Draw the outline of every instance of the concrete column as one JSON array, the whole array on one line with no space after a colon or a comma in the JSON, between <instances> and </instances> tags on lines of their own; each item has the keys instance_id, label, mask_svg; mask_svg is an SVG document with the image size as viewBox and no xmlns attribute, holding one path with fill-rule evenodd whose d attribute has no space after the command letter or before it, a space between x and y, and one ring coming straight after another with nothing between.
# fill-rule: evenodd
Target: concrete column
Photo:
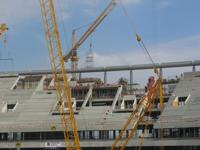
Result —
<instances>
[{"instance_id":1,"label":"concrete column","mask_svg":"<svg viewBox=\"0 0 200 150\"><path fill-rule=\"evenodd\" d=\"M161 67L160 69L159 75L162 79L163 75L163 69Z\"/></svg>"},{"instance_id":2,"label":"concrete column","mask_svg":"<svg viewBox=\"0 0 200 150\"><path fill-rule=\"evenodd\" d=\"M133 90L133 70L130 70L130 91L132 94Z\"/></svg>"},{"instance_id":3,"label":"concrete column","mask_svg":"<svg viewBox=\"0 0 200 150\"><path fill-rule=\"evenodd\" d=\"M82 77L82 73L79 73L79 79L80 81Z\"/></svg>"},{"instance_id":4,"label":"concrete column","mask_svg":"<svg viewBox=\"0 0 200 150\"><path fill-rule=\"evenodd\" d=\"M130 85L133 85L133 70L130 70Z\"/></svg>"},{"instance_id":5,"label":"concrete column","mask_svg":"<svg viewBox=\"0 0 200 150\"><path fill-rule=\"evenodd\" d=\"M107 72L105 70L104 75L104 82L106 85L107 81Z\"/></svg>"},{"instance_id":6,"label":"concrete column","mask_svg":"<svg viewBox=\"0 0 200 150\"><path fill-rule=\"evenodd\" d=\"M195 72L196 72L196 66L193 66L192 71Z\"/></svg>"}]
</instances>

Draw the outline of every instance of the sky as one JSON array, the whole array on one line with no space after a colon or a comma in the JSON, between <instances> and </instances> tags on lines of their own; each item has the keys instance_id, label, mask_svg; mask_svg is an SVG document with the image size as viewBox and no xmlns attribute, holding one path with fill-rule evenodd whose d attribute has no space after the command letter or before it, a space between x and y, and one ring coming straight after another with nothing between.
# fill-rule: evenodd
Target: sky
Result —
<instances>
[{"instance_id":1,"label":"sky","mask_svg":"<svg viewBox=\"0 0 200 150\"><path fill-rule=\"evenodd\" d=\"M135 39L135 31L141 36L152 57L155 62L187 61L200 59L200 14L199 12L200 0L121 0L124 7L128 13L129 19L124 13L120 4L118 4L95 31L78 50L79 60L79 67L86 67L85 60L86 54L89 50L90 42L93 45L92 50L94 54L94 65L99 66L144 64L151 63L145 52L139 46ZM12 71L49 69L50 66L44 32L41 18L39 0L0 0L0 23L6 23L9 27L9 31L5 34L6 44L0 41L0 58L13 58L13 61L0 61L0 71ZM81 26L86 26L77 31L77 40L86 30L88 26L102 11L108 4L111 0L54 0L62 45L64 55L71 48L71 34L72 30ZM167 71L169 76L183 72L183 68ZM143 79L149 71L145 73L136 73L138 78ZM188 71L192 68L185 68L184 71Z\"/></svg>"}]
</instances>

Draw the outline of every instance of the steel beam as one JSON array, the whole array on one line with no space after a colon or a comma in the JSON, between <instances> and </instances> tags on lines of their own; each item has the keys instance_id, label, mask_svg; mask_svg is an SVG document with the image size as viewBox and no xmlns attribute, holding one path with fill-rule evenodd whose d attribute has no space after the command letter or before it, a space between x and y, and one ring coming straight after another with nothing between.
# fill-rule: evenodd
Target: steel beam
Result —
<instances>
[{"instance_id":1,"label":"steel beam","mask_svg":"<svg viewBox=\"0 0 200 150\"><path fill-rule=\"evenodd\" d=\"M153 65L151 64L140 64L136 65L132 65L116 66L99 67L89 68L81 68L76 71L69 70L65 70L69 73L83 73L100 72L108 72L119 71L142 70L153 69ZM172 68L183 67L187 67L200 66L200 60L195 60L197 61L187 61L173 62L157 63L154 65L158 68ZM20 75L36 75L47 74L51 74L51 71L49 70L41 70L37 71L32 71L14 72L7 72L8 74L13 73ZM5 75L5 72L4 73Z\"/></svg>"}]
</instances>

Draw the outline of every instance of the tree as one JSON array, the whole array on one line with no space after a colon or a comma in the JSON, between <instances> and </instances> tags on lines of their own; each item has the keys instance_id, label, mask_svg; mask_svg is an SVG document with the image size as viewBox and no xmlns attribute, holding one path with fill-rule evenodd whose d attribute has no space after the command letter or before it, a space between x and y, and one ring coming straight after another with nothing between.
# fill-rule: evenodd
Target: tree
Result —
<instances>
[{"instance_id":1,"label":"tree","mask_svg":"<svg viewBox=\"0 0 200 150\"><path fill-rule=\"evenodd\" d=\"M118 84L122 85L123 87L123 93L127 93L128 89L128 85L127 87L128 83L128 79L122 77L118 80Z\"/></svg>"}]
</instances>

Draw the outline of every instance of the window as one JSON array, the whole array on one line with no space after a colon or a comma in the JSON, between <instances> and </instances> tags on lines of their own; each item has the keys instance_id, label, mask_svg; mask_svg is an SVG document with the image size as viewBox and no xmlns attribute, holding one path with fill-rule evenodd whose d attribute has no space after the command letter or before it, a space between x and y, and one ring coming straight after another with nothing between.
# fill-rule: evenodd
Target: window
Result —
<instances>
[{"instance_id":1,"label":"window","mask_svg":"<svg viewBox=\"0 0 200 150\"><path fill-rule=\"evenodd\" d=\"M107 138L108 140L109 134L108 136L109 132L106 130L101 130L100 133L100 139L106 140Z\"/></svg>"},{"instance_id":2,"label":"window","mask_svg":"<svg viewBox=\"0 0 200 150\"><path fill-rule=\"evenodd\" d=\"M136 133L136 137L139 137L140 138L142 134L143 130L142 132L142 129L138 129Z\"/></svg>"},{"instance_id":3,"label":"window","mask_svg":"<svg viewBox=\"0 0 200 150\"><path fill-rule=\"evenodd\" d=\"M153 135L154 133L154 138L158 138L159 137L158 134L158 129L155 129Z\"/></svg>"},{"instance_id":4,"label":"window","mask_svg":"<svg viewBox=\"0 0 200 150\"><path fill-rule=\"evenodd\" d=\"M16 108L18 104L19 103L12 103L8 104L6 103L2 109L2 111L3 113L8 112L13 112Z\"/></svg>"},{"instance_id":5,"label":"window","mask_svg":"<svg viewBox=\"0 0 200 150\"><path fill-rule=\"evenodd\" d=\"M176 108L180 106L182 106L187 105L185 104L189 101L190 97L190 93L188 96L184 96L182 97L176 96L172 103L172 106Z\"/></svg>"},{"instance_id":6,"label":"window","mask_svg":"<svg viewBox=\"0 0 200 150\"><path fill-rule=\"evenodd\" d=\"M179 136L180 137L182 137L180 138L184 137L184 128L180 128L179 131L180 131Z\"/></svg>"},{"instance_id":7,"label":"window","mask_svg":"<svg viewBox=\"0 0 200 150\"><path fill-rule=\"evenodd\" d=\"M79 131L79 137L82 141L84 138L84 131Z\"/></svg>"},{"instance_id":8,"label":"window","mask_svg":"<svg viewBox=\"0 0 200 150\"><path fill-rule=\"evenodd\" d=\"M90 138L89 135L89 131L85 131L85 139L89 139Z\"/></svg>"},{"instance_id":9,"label":"window","mask_svg":"<svg viewBox=\"0 0 200 150\"><path fill-rule=\"evenodd\" d=\"M116 139L119 135L119 131L117 130L115 130L115 137Z\"/></svg>"},{"instance_id":10,"label":"window","mask_svg":"<svg viewBox=\"0 0 200 150\"><path fill-rule=\"evenodd\" d=\"M190 132L189 135L190 137L194 137L195 135L195 129L194 128L190 128Z\"/></svg>"},{"instance_id":11,"label":"window","mask_svg":"<svg viewBox=\"0 0 200 150\"><path fill-rule=\"evenodd\" d=\"M109 131L109 139L113 139L114 137L113 131L111 131L113 130Z\"/></svg>"},{"instance_id":12,"label":"window","mask_svg":"<svg viewBox=\"0 0 200 150\"><path fill-rule=\"evenodd\" d=\"M186 128L185 131L185 137L189 137L189 128Z\"/></svg>"},{"instance_id":13,"label":"window","mask_svg":"<svg viewBox=\"0 0 200 150\"><path fill-rule=\"evenodd\" d=\"M185 104L185 100L186 102L187 97L178 97L178 105L180 106L184 106Z\"/></svg>"},{"instance_id":14,"label":"window","mask_svg":"<svg viewBox=\"0 0 200 150\"><path fill-rule=\"evenodd\" d=\"M92 134L92 138L95 139L99 139L99 131L93 131Z\"/></svg>"},{"instance_id":15,"label":"window","mask_svg":"<svg viewBox=\"0 0 200 150\"><path fill-rule=\"evenodd\" d=\"M0 141L7 141L8 139L8 133L0 133Z\"/></svg>"},{"instance_id":16,"label":"window","mask_svg":"<svg viewBox=\"0 0 200 150\"><path fill-rule=\"evenodd\" d=\"M23 134L24 138L23 136L24 140L39 140L40 138L40 132L26 132ZM45 137L48 137L48 139L51 139L52 135L51 136L52 133L49 134Z\"/></svg>"},{"instance_id":17,"label":"window","mask_svg":"<svg viewBox=\"0 0 200 150\"><path fill-rule=\"evenodd\" d=\"M38 85L42 78L42 76L20 76L17 80L14 86L13 85L13 89L35 89Z\"/></svg>"},{"instance_id":18,"label":"window","mask_svg":"<svg viewBox=\"0 0 200 150\"><path fill-rule=\"evenodd\" d=\"M20 141L21 139L21 132L16 132L12 134L14 135L13 136L14 140Z\"/></svg>"},{"instance_id":19,"label":"window","mask_svg":"<svg viewBox=\"0 0 200 150\"><path fill-rule=\"evenodd\" d=\"M8 141L12 141L13 139L13 134L14 133L10 132L8 134Z\"/></svg>"},{"instance_id":20,"label":"window","mask_svg":"<svg viewBox=\"0 0 200 150\"><path fill-rule=\"evenodd\" d=\"M198 137L200 137L200 128L198 128Z\"/></svg>"},{"instance_id":21,"label":"window","mask_svg":"<svg viewBox=\"0 0 200 150\"><path fill-rule=\"evenodd\" d=\"M16 104L8 104L7 107L7 111L12 111L14 108Z\"/></svg>"},{"instance_id":22,"label":"window","mask_svg":"<svg viewBox=\"0 0 200 150\"><path fill-rule=\"evenodd\" d=\"M179 135L179 129L177 128L173 128L172 131L172 136L174 137L178 137Z\"/></svg>"}]
</instances>

